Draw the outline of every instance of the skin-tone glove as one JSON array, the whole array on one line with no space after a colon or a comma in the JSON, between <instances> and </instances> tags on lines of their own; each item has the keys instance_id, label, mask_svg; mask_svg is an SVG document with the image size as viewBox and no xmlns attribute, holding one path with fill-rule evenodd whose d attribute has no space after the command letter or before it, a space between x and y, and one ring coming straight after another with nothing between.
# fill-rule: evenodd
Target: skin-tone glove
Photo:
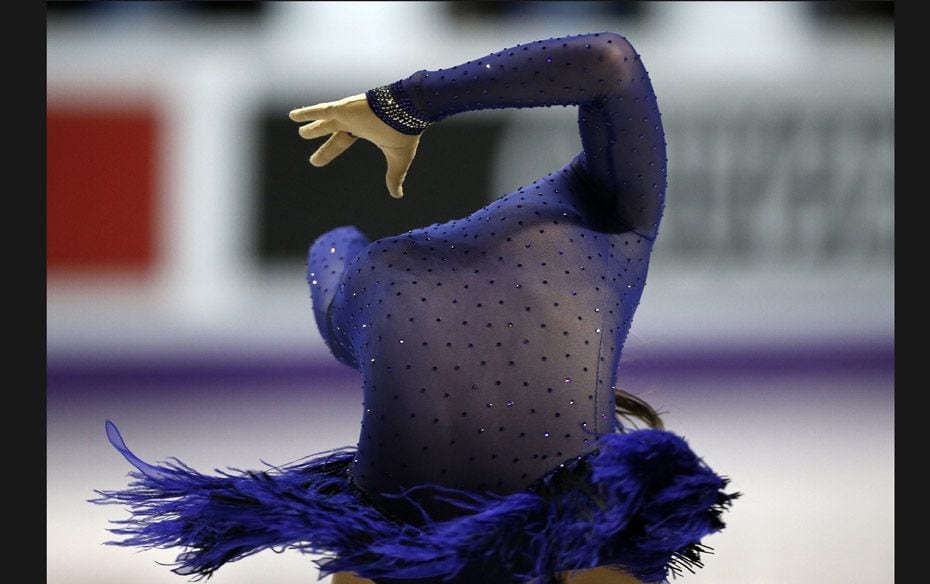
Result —
<instances>
[{"instance_id":1,"label":"skin-tone glove","mask_svg":"<svg viewBox=\"0 0 930 584\"><path fill-rule=\"evenodd\" d=\"M311 122L298 128L299 135L305 139L313 139L332 134L328 140L313 153L309 160L313 166L323 167L344 152L360 137L376 145L383 153L387 161L386 184L390 195L395 198L403 197L403 182L415 155L421 135L410 135L399 132L380 120L369 107L365 94L358 94L335 101L322 103L293 110L289 113L290 119L298 123Z\"/></svg>"}]
</instances>

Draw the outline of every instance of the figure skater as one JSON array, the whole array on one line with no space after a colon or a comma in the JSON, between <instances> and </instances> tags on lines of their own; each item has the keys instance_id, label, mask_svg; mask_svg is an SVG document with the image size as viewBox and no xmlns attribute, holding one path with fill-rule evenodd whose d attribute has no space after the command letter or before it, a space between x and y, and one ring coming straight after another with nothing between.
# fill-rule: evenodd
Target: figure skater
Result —
<instances>
[{"instance_id":1,"label":"figure skater","mask_svg":"<svg viewBox=\"0 0 930 584\"><path fill-rule=\"evenodd\" d=\"M113 424L107 423L108 438L138 470L129 489L101 493L96 502L130 505L134 517L113 530L125 546L182 547L175 572L208 577L224 564L269 548L289 547L319 555L320 578L334 573L336 584L362 578L382 584L505 584L577 581L596 573L598 582L656 582L701 564L702 538L723 528L721 514L736 496L679 436L662 429L661 419L647 403L616 388L621 351L642 293L663 209L666 184L666 146L656 97L640 57L624 36L603 32L543 40L508 48L447 69L423 70L365 93L290 111L303 139L329 138L309 157L313 166L324 167L360 138L375 144L386 157L386 189L395 199L404 196L403 184L425 130L449 116L489 108L577 106L582 151L563 167L464 217L372 241L354 226L336 227L310 245L307 275L316 325L335 359L361 372L364 412L357 446L319 453L280 468L206 476L177 461L151 466L131 454Z\"/></svg>"}]
</instances>

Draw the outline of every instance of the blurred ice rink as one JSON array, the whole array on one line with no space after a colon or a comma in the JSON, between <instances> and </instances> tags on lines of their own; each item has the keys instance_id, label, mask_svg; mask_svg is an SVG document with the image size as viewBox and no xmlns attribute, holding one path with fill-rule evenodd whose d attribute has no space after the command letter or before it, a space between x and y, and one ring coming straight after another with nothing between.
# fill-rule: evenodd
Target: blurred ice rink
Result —
<instances>
[{"instance_id":1,"label":"blurred ice rink","mask_svg":"<svg viewBox=\"0 0 930 584\"><path fill-rule=\"evenodd\" d=\"M890 583L894 581L894 26L886 3L704 2L582 2L504 3L496 11L467 2L279 2L228 12L143 3L94 3L79 10L50 6L47 33L48 114L76 106L118 111L134 103L153 105L159 119L153 253L142 267L57 262L47 270L48 406L47 581L55 584L180 583L164 565L174 553L105 547L107 521L127 516L120 508L89 505L94 490L124 487L128 465L106 444L103 420L117 421L130 447L148 461L176 456L201 471L226 467L253 468L356 442L362 412L359 375L332 359L316 331L301 261L268 261L255 252L260 226L252 215L258 180L256 113L269 104L281 104L281 114L315 96L341 97L426 69L450 66L516 43L607 29L626 35L642 55L659 98L670 148L668 205L646 288L624 351L619 383L667 413L667 423L743 494L728 515L728 529L705 542L717 551L687 582L725 584ZM497 150L488 200L563 165L578 149L573 109L494 112L508 121ZM312 559L293 552L265 552L223 568L210 580L216 584L316 581ZM526 156L529 143L552 143L551 148ZM851 551L868 549L867 561L851 561Z\"/></svg>"}]
</instances>

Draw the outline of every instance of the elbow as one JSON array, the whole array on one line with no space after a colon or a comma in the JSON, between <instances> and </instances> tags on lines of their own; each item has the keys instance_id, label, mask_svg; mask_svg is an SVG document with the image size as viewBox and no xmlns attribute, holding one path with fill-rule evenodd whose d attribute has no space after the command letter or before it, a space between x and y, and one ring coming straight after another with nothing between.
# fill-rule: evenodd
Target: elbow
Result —
<instances>
[{"instance_id":1,"label":"elbow","mask_svg":"<svg viewBox=\"0 0 930 584\"><path fill-rule=\"evenodd\" d=\"M615 52L630 54L635 54L635 51L632 45L628 39L619 33L607 31L605 32L595 33L595 38L599 40L611 50Z\"/></svg>"},{"instance_id":2,"label":"elbow","mask_svg":"<svg viewBox=\"0 0 930 584\"><path fill-rule=\"evenodd\" d=\"M599 33L596 38L598 53L599 77L609 84L608 93L614 92L628 83L637 73L638 68L641 67L639 56L632 44L622 35L611 32Z\"/></svg>"}]
</instances>

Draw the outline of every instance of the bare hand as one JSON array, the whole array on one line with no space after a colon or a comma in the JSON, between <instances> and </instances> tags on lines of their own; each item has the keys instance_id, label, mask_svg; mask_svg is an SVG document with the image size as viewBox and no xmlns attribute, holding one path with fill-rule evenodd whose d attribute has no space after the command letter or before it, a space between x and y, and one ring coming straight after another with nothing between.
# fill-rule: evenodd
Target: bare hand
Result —
<instances>
[{"instance_id":1,"label":"bare hand","mask_svg":"<svg viewBox=\"0 0 930 584\"><path fill-rule=\"evenodd\" d=\"M324 166L343 153L360 137L374 143L383 153L387 161L386 184L390 195L395 198L403 197L403 182L417 150L420 136L401 133L380 120L369 107L365 94L359 94L336 101L322 103L293 110L289 113L290 119L296 122L313 122L299 127L299 135L306 139L318 138L328 134L333 135L309 157L310 163L318 167Z\"/></svg>"}]
</instances>

